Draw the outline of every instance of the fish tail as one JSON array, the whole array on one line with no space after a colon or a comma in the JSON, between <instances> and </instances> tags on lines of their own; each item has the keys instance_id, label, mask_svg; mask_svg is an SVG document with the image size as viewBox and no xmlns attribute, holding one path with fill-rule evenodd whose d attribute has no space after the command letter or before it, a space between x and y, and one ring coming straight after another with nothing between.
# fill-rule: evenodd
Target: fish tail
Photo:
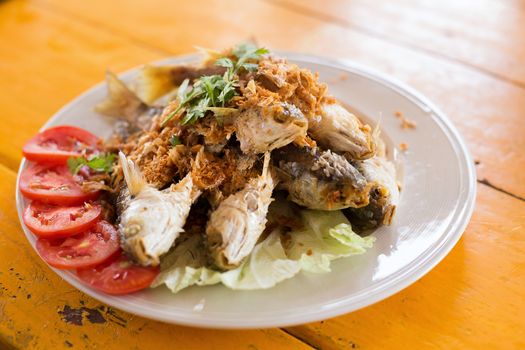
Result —
<instances>
[{"instance_id":1,"label":"fish tail","mask_svg":"<svg viewBox=\"0 0 525 350\"><path fill-rule=\"evenodd\" d=\"M263 163L263 169L260 178L261 179L266 183L270 183L274 184L276 180L275 173L274 175L273 170L270 164L271 152L266 152L264 156Z\"/></svg>"},{"instance_id":2,"label":"fish tail","mask_svg":"<svg viewBox=\"0 0 525 350\"><path fill-rule=\"evenodd\" d=\"M138 113L138 111L147 107L145 103L131 90L127 87L125 83L118 78L114 73L107 71L106 75L106 79L108 90L107 98L99 104L95 106L95 111L108 116L124 118L131 122L135 122L133 120Z\"/></svg>"},{"instance_id":3,"label":"fish tail","mask_svg":"<svg viewBox=\"0 0 525 350\"><path fill-rule=\"evenodd\" d=\"M119 157L125 180L127 186L131 196L138 194L146 184L146 183L137 165L131 160L127 159L123 152L119 151Z\"/></svg>"},{"instance_id":4,"label":"fish tail","mask_svg":"<svg viewBox=\"0 0 525 350\"><path fill-rule=\"evenodd\" d=\"M173 67L169 66L157 66L145 65L141 70L135 86L138 96L147 103L152 103L159 98L177 87L176 83L172 77L172 73Z\"/></svg>"}]
</instances>

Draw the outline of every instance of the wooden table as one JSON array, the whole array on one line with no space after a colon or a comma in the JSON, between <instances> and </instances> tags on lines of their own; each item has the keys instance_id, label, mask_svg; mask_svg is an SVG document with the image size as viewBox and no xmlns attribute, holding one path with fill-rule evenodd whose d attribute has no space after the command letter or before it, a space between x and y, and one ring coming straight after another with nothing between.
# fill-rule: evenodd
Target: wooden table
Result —
<instances>
[{"instance_id":1,"label":"wooden table","mask_svg":"<svg viewBox=\"0 0 525 350\"><path fill-rule=\"evenodd\" d=\"M334 0L313 3L299 0L263 0L251 1L205 0L175 1L35 0L0 2L0 119L0 223L0 348L41 349L78 348L101 349L282 349L425 349L525 349L525 212L525 2L517 0L440 1ZM239 331L206 330L162 324L112 309L75 290L47 268L29 246L20 228L15 207L15 178L23 144L61 106L103 78L106 67L118 72L149 61L193 51L193 45L219 48L253 37L268 47L350 59L388 73L412 85L442 107L462 133L476 161L479 183L476 211L462 239L442 263L422 279L400 293L365 309L326 321L282 329Z\"/></svg>"}]
</instances>

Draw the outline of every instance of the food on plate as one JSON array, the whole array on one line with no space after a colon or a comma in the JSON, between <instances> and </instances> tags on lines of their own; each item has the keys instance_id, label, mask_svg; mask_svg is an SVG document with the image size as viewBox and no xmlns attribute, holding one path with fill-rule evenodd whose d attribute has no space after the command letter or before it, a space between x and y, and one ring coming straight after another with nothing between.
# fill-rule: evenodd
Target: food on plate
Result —
<instances>
[{"instance_id":1,"label":"food on plate","mask_svg":"<svg viewBox=\"0 0 525 350\"><path fill-rule=\"evenodd\" d=\"M348 155L350 159L359 160L369 158L375 156L376 145L379 128L374 131L370 126L362 123L358 118L336 102L331 101L320 105L318 118L311 121L309 125L309 132L312 138L318 142L320 146L345 155Z\"/></svg>"},{"instance_id":2,"label":"food on plate","mask_svg":"<svg viewBox=\"0 0 525 350\"><path fill-rule=\"evenodd\" d=\"M207 76L224 73L224 68L217 66L209 66L197 67L189 65L159 66L145 65L141 70L137 78L136 91L137 96L143 101L147 103L153 103L159 98L169 93L182 84L185 79L194 80L203 76Z\"/></svg>"},{"instance_id":3,"label":"food on plate","mask_svg":"<svg viewBox=\"0 0 525 350\"><path fill-rule=\"evenodd\" d=\"M96 190L83 191L82 184L85 179L81 174L72 174L66 165L31 164L21 173L19 186L20 190L24 196L30 199L52 204L61 205L79 205L87 201L97 198L100 193Z\"/></svg>"},{"instance_id":4,"label":"food on plate","mask_svg":"<svg viewBox=\"0 0 525 350\"><path fill-rule=\"evenodd\" d=\"M135 264L123 254L117 254L117 255L93 267L79 268L76 273L80 279L92 287L108 294L127 294L141 290L150 286L159 273L159 267L146 267Z\"/></svg>"},{"instance_id":5,"label":"food on plate","mask_svg":"<svg viewBox=\"0 0 525 350\"><path fill-rule=\"evenodd\" d=\"M70 269L84 268L98 265L108 259L119 251L119 242L116 228L105 220L101 220L79 234L64 238L52 239L38 239L36 245L37 250L44 260L50 265L57 268Z\"/></svg>"},{"instance_id":6,"label":"food on plate","mask_svg":"<svg viewBox=\"0 0 525 350\"><path fill-rule=\"evenodd\" d=\"M318 273L329 272L331 260L367 252L375 240L367 230L391 224L399 198L395 168L386 156L386 147L379 134L379 128L370 126L351 113L331 95L315 74L252 44L242 44L220 52L208 51L203 63L171 66L144 66L136 78L124 82L111 72L106 75L108 94L94 109L114 122L113 134L103 142L94 137L63 147L72 129L57 127L53 133L44 131L30 141L50 139L36 143L61 164L51 164L27 151L30 164L21 175L20 190L32 203L27 207L23 222L38 236L37 249L45 261L58 268L75 269L79 278L92 287L109 294L132 293L151 286L165 285L174 292L193 285L223 284L232 289L257 289L268 288L303 271Z\"/></svg>"},{"instance_id":7,"label":"food on plate","mask_svg":"<svg viewBox=\"0 0 525 350\"><path fill-rule=\"evenodd\" d=\"M353 232L345 216L339 211L327 211L303 210L297 213L295 208L288 208L289 202L276 200L274 211L287 214L284 218L287 223L297 221L301 225L291 230L287 226L278 227L274 219L281 216L277 213L269 220L270 230L267 236L256 245L251 253L242 264L234 269L223 271L218 270L207 264L206 244L200 235L183 235L178 245L165 256L161 263L161 272L151 286L155 287L163 284L174 293L193 285L210 285L220 283L232 289L249 290L271 288L280 282L293 277L302 271L314 273L330 273L331 260L365 253L373 245L374 237L361 237Z\"/></svg>"},{"instance_id":8,"label":"food on plate","mask_svg":"<svg viewBox=\"0 0 525 350\"><path fill-rule=\"evenodd\" d=\"M289 199L293 202L311 209L326 210L337 210L349 207L362 207L368 204L369 199L370 185L362 174L343 156L329 150L323 151L318 148L301 148L294 146L289 146L278 150L275 154L276 169L281 175L281 187L288 191Z\"/></svg>"},{"instance_id":9,"label":"food on plate","mask_svg":"<svg viewBox=\"0 0 525 350\"><path fill-rule=\"evenodd\" d=\"M119 121L115 125L115 134L124 140L132 133L142 130L147 130L150 126L152 117L161 113L162 108L148 105L144 102L120 80L110 71L105 75L108 88L108 98L95 106L95 111L108 116L118 117Z\"/></svg>"},{"instance_id":10,"label":"food on plate","mask_svg":"<svg viewBox=\"0 0 525 350\"><path fill-rule=\"evenodd\" d=\"M263 106L251 107L241 111L235 119L234 127L236 131L236 137L240 144L240 148L243 153L262 153L283 147L293 142L302 143L306 138L307 134L308 122L300 110L294 106L285 102L268 106Z\"/></svg>"},{"instance_id":11,"label":"food on plate","mask_svg":"<svg viewBox=\"0 0 525 350\"><path fill-rule=\"evenodd\" d=\"M186 175L182 180L166 189L161 191L147 184L137 166L121 152L120 161L126 184L122 189L119 195L118 204L120 208L120 218L119 227L123 249L136 261L142 265L158 265L160 256L168 251L181 233L192 204L202 192L194 186L191 174Z\"/></svg>"},{"instance_id":12,"label":"food on plate","mask_svg":"<svg viewBox=\"0 0 525 350\"><path fill-rule=\"evenodd\" d=\"M357 208L349 208L344 211L350 218L354 226L363 229L372 229L384 225L390 225L394 216L397 204L399 200L399 190L395 174L395 169L393 164L382 157L377 157L357 162L356 163L357 168L364 176L368 182L372 184L369 197L370 197L368 205Z\"/></svg>"},{"instance_id":13,"label":"food on plate","mask_svg":"<svg viewBox=\"0 0 525 350\"><path fill-rule=\"evenodd\" d=\"M251 252L265 228L267 219L266 218L269 206L272 200L271 196L276 183L270 168L270 153L265 153L262 174L248 182L242 190L225 198L211 214L206 227L206 235L211 259L216 266L222 269L231 269L238 266Z\"/></svg>"},{"instance_id":14,"label":"food on plate","mask_svg":"<svg viewBox=\"0 0 525 350\"><path fill-rule=\"evenodd\" d=\"M77 127L64 125L50 128L38 134L26 143L23 147L23 154L29 160L43 163L54 164L65 164L70 157L78 157L82 155L91 154L96 152L99 138L91 133L83 129Z\"/></svg>"},{"instance_id":15,"label":"food on plate","mask_svg":"<svg viewBox=\"0 0 525 350\"><path fill-rule=\"evenodd\" d=\"M34 201L25 210L23 216L24 224L28 227L31 232L40 237L51 238L66 237L83 232L91 226L98 220L102 213L102 209L100 205L87 202L80 205L70 206L57 206Z\"/></svg>"}]
</instances>

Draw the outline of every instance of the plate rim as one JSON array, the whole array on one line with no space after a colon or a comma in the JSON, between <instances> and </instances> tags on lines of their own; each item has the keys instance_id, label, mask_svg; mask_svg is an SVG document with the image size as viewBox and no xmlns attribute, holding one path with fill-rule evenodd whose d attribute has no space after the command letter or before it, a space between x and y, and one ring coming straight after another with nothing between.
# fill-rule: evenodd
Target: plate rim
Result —
<instances>
[{"instance_id":1,"label":"plate rim","mask_svg":"<svg viewBox=\"0 0 525 350\"><path fill-rule=\"evenodd\" d=\"M351 60L328 58L316 55L279 51L275 52L288 59L322 65L359 75L383 85L410 100L421 108L433 113L437 124L446 135L452 146L456 148L460 165L465 167L465 178L467 183L462 186L467 189L466 202L462 207L458 207L448 227L444 228L448 233L442 237L437 246L428 247L429 252L420 253L422 263L404 268L396 272L392 278L388 277L371 291L366 289L353 295L330 300L321 310L317 309L287 314L276 321L274 317L253 318L249 320L222 319L219 324L215 318L208 319L197 313L183 317L172 313L151 313L126 302L126 297L117 297L102 294L82 283L70 272L56 269L48 265L55 273L75 288L101 302L108 304L121 310L147 318L169 323L204 328L227 329L246 329L290 326L322 320L358 310L366 306L374 304L401 291L421 278L443 260L461 238L474 210L477 188L475 168L470 154L463 139L449 118L429 99L405 83L387 74ZM106 84L102 81L82 93L60 108L39 130L44 130L76 103L95 90ZM22 222L22 198L19 189L20 174L27 160L23 157L18 170L16 185L16 203L19 220L25 235L34 250L38 254L32 241L32 235ZM190 54L170 57L147 64L160 65L170 62L185 63L194 62L202 55ZM117 75L125 79L133 75L142 64ZM181 312L188 314L187 310Z\"/></svg>"}]
</instances>

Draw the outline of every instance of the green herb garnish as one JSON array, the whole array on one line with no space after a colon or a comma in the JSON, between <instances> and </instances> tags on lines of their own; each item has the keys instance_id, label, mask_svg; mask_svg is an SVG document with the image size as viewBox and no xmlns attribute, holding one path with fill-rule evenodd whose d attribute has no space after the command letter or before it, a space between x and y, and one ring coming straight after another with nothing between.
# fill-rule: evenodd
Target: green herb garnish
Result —
<instances>
[{"instance_id":1,"label":"green herb garnish","mask_svg":"<svg viewBox=\"0 0 525 350\"><path fill-rule=\"evenodd\" d=\"M224 106L237 94L238 80L237 74L240 70L253 71L257 70L259 64L252 62L259 60L261 56L270 52L264 48L258 48L250 43L237 45L233 50L233 55L236 57L235 61L227 57L223 57L216 60L215 64L226 68L226 72L222 75L216 75L204 76L197 80L191 89L188 89L189 81L187 78L180 86L177 94L179 103L178 107L166 117L162 123L162 127L183 109L186 113L180 123L183 124L193 123L197 120L204 117L207 111L215 113L219 110L224 114L235 109Z\"/></svg>"},{"instance_id":2,"label":"green herb garnish","mask_svg":"<svg viewBox=\"0 0 525 350\"><path fill-rule=\"evenodd\" d=\"M169 141L172 146L180 145L181 143L181 142L177 135L173 134Z\"/></svg>"},{"instance_id":3,"label":"green herb garnish","mask_svg":"<svg viewBox=\"0 0 525 350\"><path fill-rule=\"evenodd\" d=\"M68 167L72 174L77 174L80 169L84 166L87 166L92 169L99 172L111 172L112 168L115 158L115 154L100 154L91 157L88 159L85 157L72 157L67 160Z\"/></svg>"}]
</instances>

